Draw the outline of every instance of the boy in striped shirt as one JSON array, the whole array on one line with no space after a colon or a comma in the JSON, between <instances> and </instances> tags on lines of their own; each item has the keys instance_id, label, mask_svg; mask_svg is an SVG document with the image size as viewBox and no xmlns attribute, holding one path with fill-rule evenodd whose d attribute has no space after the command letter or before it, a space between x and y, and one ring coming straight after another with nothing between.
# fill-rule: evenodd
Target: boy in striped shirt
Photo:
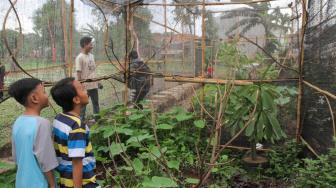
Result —
<instances>
[{"instance_id":1,"label":"boy in striped shirt","mask_svg":"<svg viewBox=\"0 0 336 188\"><path fill-rule=\"evenodd\" d=\"M81 83L73 78L65 78L58 82L51 90L51 94L56 103L63 108L63 112L57 115L53 123L53 129L54 141L57 158L59 162L59 166L57 168L60 174L60 188L66 188L70 187L79 188L83 187L86 188L95 188L99 187L96 181L96 177L94 173L95 165L95 159L93 154L91 142L89 140L89 127L83 123L80 118L80 112L82 107L88 104L88 96L86 90Z\"/></svg>"}]
</instances>

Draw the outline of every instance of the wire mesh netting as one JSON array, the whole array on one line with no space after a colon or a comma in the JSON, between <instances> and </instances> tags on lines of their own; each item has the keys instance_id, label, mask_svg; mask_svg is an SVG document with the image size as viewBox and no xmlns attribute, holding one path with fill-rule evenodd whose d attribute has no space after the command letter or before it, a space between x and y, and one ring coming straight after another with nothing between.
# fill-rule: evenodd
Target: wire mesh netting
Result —
<instances>
[{"instance_id":1,"label":"wire mesh netting","mask_svg":"<svg viewBox=\"0 0 336 188\"><path fill-rule=\"evenodd\" d=\"M123 82L125 74L121 73L129 64L126 58L131 50L137 50L140 57L149 67L154 77L151 78L151 89L146 98L150 98L162 91L180 84L191 78L205 78L229 80L261 80L272 82L271 80L281 80L274 85L289 87L296 91L295 80L297 76L299 47L298 40L300 9L300 5L294 1L268 2L249 4L224 4L228 1L205 1L204 5L199 1L163 1L159 0L141 1L104 1L78 0L74 1L74 11L72 15L70 1L50 0L39 1L30 0L13 2L20 19L17 19L9 1L1 1L1 18L3 25L2 38L6 40L15 58L26 72L44 81L53 82L70 75L76 75L73 65L76 56L80 51L79 41L82 36L90 36L95 39L93 52L97 66L97 76L101 77L116 74ZM122 82L111 79L101 81L104 87L99 93L100 103L103 109L109 107L113 104L124 101L125 86ZM5 93L9 85L19 79L27 76L12 60L4 42L1 42L1 62L5 65L6 71L4 82ZM293 102L282 106L279 116L289 135L293 136L295 132L296 108ZM13 100L8 100L0 104L4 108L13 104ZM5 119L4 124L10 124L12 118L0 118ZM295 94L285 100L296 101ZM48 111L47 116L52 117L54 112ZM22 110L19 106L13 111Z\"/></svg>"},{"instance_id":2,"label":"wire mesh netting","mask_svg":"<svg viewBox=\"0 0 336 188\"><path fill-rule=\"evenodd\" d=\"M335 54L335 39L334 35L335 29L335 7L336 1L332 0L327 1L323 0L310 0L308 6L309 13L308 22L308 28L305 37L305 53L304 76L305 80L319 87L332 93L336 93L335 86L335 66L334 62ZM304 91L303 124L303 137L319 152L327 152L329 148L333 146L334 126L333 110L336 101L330 100L323 93L318 93L314 90L308 87L306 87Z\"/></svg>"}]
</instances>

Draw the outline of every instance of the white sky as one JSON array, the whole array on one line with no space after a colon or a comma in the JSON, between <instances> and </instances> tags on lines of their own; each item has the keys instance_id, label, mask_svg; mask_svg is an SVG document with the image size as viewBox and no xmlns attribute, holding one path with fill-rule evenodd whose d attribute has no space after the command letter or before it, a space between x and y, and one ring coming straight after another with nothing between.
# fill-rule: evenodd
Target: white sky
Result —
<instances>
[{"instance_id":1,"label":"white sky","mask_svg":"<svg viewBox=\"0 0 336 188\"><path fill-rule=\"evenodd\" d=\"M44 3L49 0L18 0L16 7L21 21L22 27L24 33L33 33L33 27L32 18L33 14L37 9L42 7ZM92 7L88 6L84 4L79 0L75 0L75 20L77 28L81 28L86 27L87 23L95 25L97 18L91 15ZM163 12L164 8L157 6L152 6L151 11L153 15L153 20L163 24L164 20ZM2 26L4 19L5 14L10 6L8 0L0 0L0 30L2 30ZM220 10L233 10L231 9L242 7L242 5L223 5L219 6L215 6L207 7L207 9L215 11ZM11 13L6 26L8 28L18 28L18 23L15 18L14 13ZM168 26L174 27L175 21L174 23L172 12L174 8L168 6L167 8ZM271 3L272 7L278 7L276 6L284 7L294 0L279 0ZM151 23L150 27L151 27L152 32L164 32L164 28L155 24ZM199 34L201 33L201 20L199 19L196 23L196 33ZM287 9L283 12L290 13L290 9ZM221 0L221 2L228 2L231 0ZM176 26L177 31L182 29L180 27ZM166 1L170 3L170 0ZM54 11L60 11L59 9ZM68 2L70 0L65 0ZM162 2L158 0L157 2Z\"/></svg>"}]
</instances>

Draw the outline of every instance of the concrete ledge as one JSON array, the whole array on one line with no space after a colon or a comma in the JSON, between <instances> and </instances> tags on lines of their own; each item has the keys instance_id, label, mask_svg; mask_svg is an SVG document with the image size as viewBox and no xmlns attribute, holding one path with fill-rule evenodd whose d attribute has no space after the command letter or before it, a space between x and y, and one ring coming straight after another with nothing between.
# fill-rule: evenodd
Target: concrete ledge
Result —
<instances>
[{"instance_id":1,"label":"concrete ledge","mask_svg":"<svg viewBox=\"0 0 336 188\"><path fill-rule=\"evenodd\" d=\"M193 83L188 83L180 85L174 87L167 90L162 91L149 97L148 99L153 105L155 109L155 111L159 112L163 112L176 105L180 104L180 102L184 100L189 99L195 94L193 88L196 90L197 89L201 87L201 84Z\"/></svg>"}]
</instances>

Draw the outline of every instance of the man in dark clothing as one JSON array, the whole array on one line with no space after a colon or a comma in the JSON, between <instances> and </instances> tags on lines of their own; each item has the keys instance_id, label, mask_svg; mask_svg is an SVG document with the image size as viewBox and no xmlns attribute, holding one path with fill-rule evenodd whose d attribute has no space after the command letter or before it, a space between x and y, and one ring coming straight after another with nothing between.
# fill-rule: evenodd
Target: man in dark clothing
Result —
<instances>
[{"instance_id":1,"label":"man in dark clothing","mask_svg":"<svg viewBox=\"0 0 336 188\"><path fill-rule=\"evenodd\" d=\"M148 93L150 89L151 83L151 77L149 74L145 74L150 72L150 68L141 60L139 59L137 51L133 51L129 53L129 58L131 62L130 65L130 74L129 81L128 85L130 89L131 98L130 100L138 106L136 107L142 108L142 106L138 103L143 100ZM133 72L135 71L140 71L138 72Z\"/></svg>"},{"instance_id":2,"label":"man in dark clothing","mask_svg":"<svg viewBox=\"0 0 336 188\"><path fill-rule=\"evenodd\" d=\"M0 102L3 98L4 94L3 90L4 88L4 83L5 71L5 67L0 61Z\"/></svg>"}]
</instances>

